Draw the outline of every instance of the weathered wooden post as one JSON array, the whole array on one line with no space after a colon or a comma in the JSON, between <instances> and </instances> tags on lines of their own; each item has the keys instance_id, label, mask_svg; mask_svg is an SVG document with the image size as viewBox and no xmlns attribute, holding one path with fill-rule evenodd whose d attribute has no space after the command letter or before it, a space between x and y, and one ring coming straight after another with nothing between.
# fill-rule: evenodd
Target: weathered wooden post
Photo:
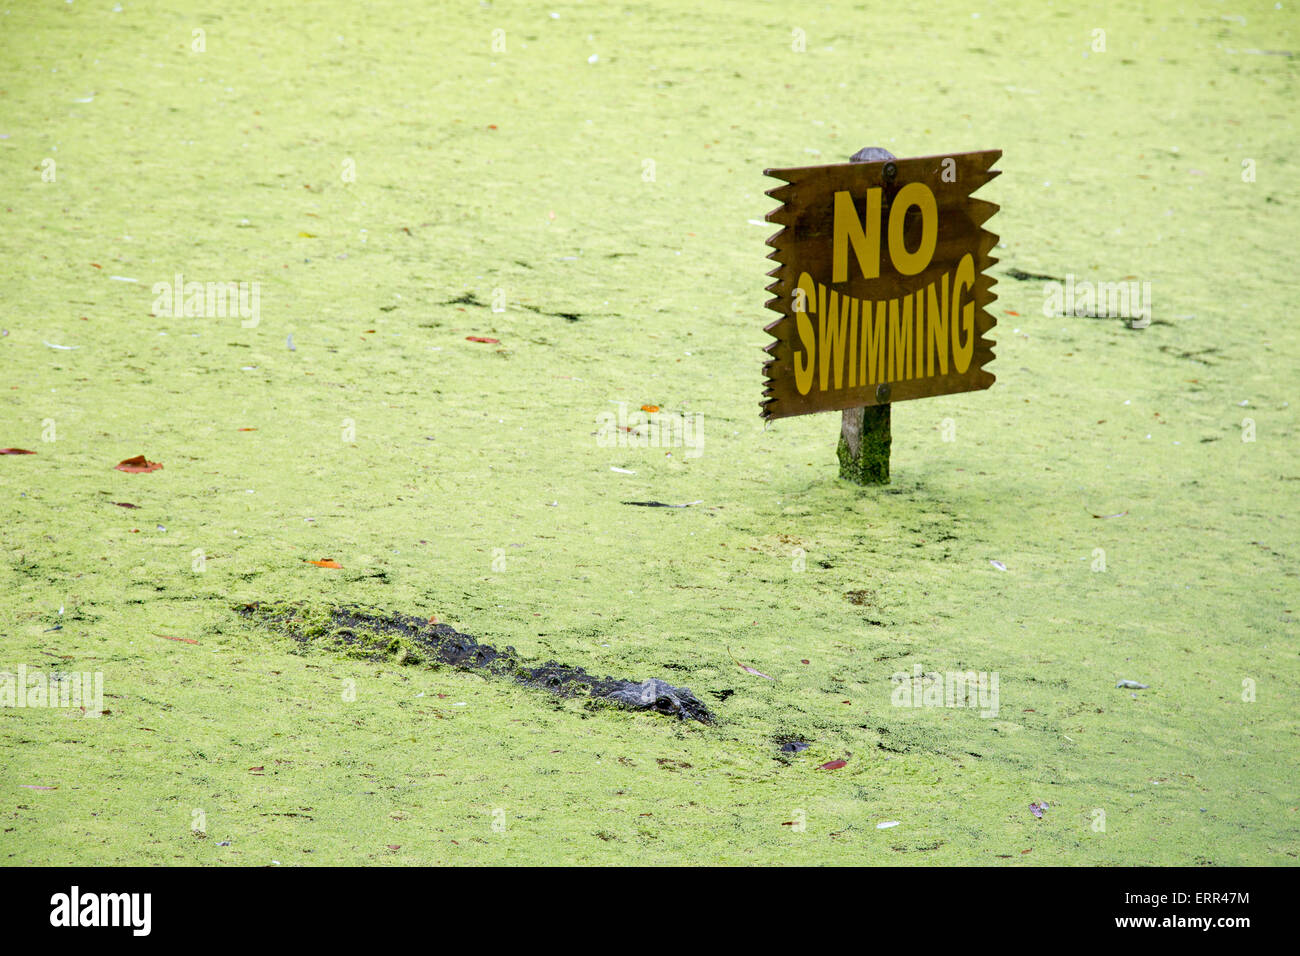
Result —
<instances>
[{"instance_id":1,"label":"weathered wooden post","mask_svg":"<svg viewBox=\"0 0 1300 956\"><path fill-rule=\"evenodd\" d=\"M773 248L769 307L782 316L765 329L776 340L768 345L762 415L767 420L824 411L842 411L838 456L841 477L862 485L883 485L890 481L891 402L987 388L995 378L985 367L993 358L991 288L996 280L987 273L998 237L981 226L999 207L970 195L994 177L999 150L899 159L880 147L866 147L840 165L768 169L765 174L784 182L767 193L783 204L766 217L783 228L767 240Z\"/></svg>"},{"instance_id":2,"label":"weathered wooden post","mask_svg":"<svg viewBox=\"0 0 1300 956\"><path fill-rule=\"evenodd\" d=\"M890 480L891 426L891 405L887 400L878 405L844 409L842 413L841 434L837 451L840 467L840 476L855 483L868 486L888 484ZM881 147L864 147L850 157L850 162L866 162L889 161L897 159L892 153ZM877 388L878 396L883 399L888 397L889 385L883 384ZM887 165L886 174L889 180L889 169Z\"/></svg>"}]
</instances>

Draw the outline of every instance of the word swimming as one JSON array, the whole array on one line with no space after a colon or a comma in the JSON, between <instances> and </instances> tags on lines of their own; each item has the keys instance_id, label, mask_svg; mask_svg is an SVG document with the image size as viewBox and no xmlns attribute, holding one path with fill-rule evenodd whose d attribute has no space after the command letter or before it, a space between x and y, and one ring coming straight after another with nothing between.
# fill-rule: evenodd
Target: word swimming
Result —
<instances>
[{"instance_id":1,"label":"word swimming","mask_svg":"<svg viewBox=\"0 0 1300 956\"><path fill-rule=\"evenodd\" d=\"M807 271L801 274L793 294L798 344L794 353L794 379L798 393L805 396L815 387L820 391L868 386L969 370L976 342L976 309L972 293L976 275L973 256L967 252L954 268L923 288L903 296L884 300L868 300L847 296L814 281Z\"/></svg>"}]
</instances>

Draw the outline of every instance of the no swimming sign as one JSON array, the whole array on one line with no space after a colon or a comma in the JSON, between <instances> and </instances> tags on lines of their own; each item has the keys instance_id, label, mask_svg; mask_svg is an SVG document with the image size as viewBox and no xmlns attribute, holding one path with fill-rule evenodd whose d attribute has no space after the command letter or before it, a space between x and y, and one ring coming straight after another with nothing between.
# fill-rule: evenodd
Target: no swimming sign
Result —
<instances>
[{"instance_id":1,"label":"no swimming sign","mask_svg":"<svg viewBox=\"0 0 1300 956\"><path fill-rule=\"evenodd\" d=\"M991 168L1002 153L999 149L938 156L766 170L766 175L785 182L767 193L783 204L766 218L784 227L768 241L776 262L767 306L782 315L765 329L777 340L769 344L762 414L767 419L868 406L990 387L995 377L983 367L995 357L987 335L996 323L988 311L995 279L986 274L998 236L981 227L999 207L970 195L999 173Z\"/></svg>"}]
</instances>

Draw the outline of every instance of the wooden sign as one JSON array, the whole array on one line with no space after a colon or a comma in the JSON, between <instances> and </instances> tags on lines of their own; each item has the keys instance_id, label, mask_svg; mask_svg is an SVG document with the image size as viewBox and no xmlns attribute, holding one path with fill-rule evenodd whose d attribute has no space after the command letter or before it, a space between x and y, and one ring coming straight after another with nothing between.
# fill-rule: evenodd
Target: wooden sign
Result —
<instances>
[{"instance_id":1,"label":"wooden sign","mask_svg":"<svg viewBox=\"0 0 1300 956\"><path fill-rule=\"evenodd\" d=\"M993 341L986 338L996 322L986 309L997 297L991 290L996 280L984 272L997 260L990 255L999 237L981 227L999 207L970 195L1000 173L990 168L1001 155L1000 149L951 155L766 170L764 174L786 182L766 193L784 204L765 218L784 227L767 241L778 266L768 274L776 280L766 288L775 296L765 304L782 315L765 329L777 340L769 345L762 416L768 419L887 403L990 387L995 377L983 367L994 358Z\"/></svg>"}]
</instances>

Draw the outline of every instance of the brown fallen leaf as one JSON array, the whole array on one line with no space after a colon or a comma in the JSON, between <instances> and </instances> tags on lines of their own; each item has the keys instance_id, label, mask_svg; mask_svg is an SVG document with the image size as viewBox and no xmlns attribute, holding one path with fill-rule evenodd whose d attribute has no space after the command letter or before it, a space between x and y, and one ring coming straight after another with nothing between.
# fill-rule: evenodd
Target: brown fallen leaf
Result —
<instances>
[{"instance_id":1,"label":"brown fallen leaf","mask_svg":"<svg viewBox=\"0 0 1300 956\"><path fill-rule=\"evenodd\" d=\"M0 455L31 455L36 454L36 452L19 448L4 448L0 450Z\"/></svg>"},{"instance_id":2,"label":"brown fallen leaf","mask_svg":"<svg viewBox=\"0 0 1300 956\"><path fill-rule=\"evenodd\" d=\"M197 645L199 642L198 640L184 637L179 637L168 635L155 633L154 636L173 641Z\"/></svg>"},{"instance_id":3,"label":"brown fallen leaf","mask_svg":"<svg viewBox=\"0 0 1300 956\"><path fill-rule=\"evenodd\" d=\"M847 762L842 759L837 759L821 765L820 769L831 770L843 768Z\"/></svg>"},{"instance_id":4,"label":"brown fallen leaf","mask_svg":"<svg viewBox=\"0 0 1300 956\"><path fill-rule=\"evenodd\" d=\"M311 564L319 567L335 569L341 569L342 565L338 562L332 559L325 559L321 560L315 560L308 562Z\"/></svg>"},{"instance_id":5,"label":"brown fallen leaf","mask_svg":"<svg viewBox=\"0 0 1300 956\"><path fill-rule=\"evenodd\" d=\"M248 772L258 775L264 775L264 766L261 765L248 768Z\"/></svg>"},{"instance_id":6,"label":"brown fallen leaf","mask_svg":"<svg viewBox=\"0 0 1300 956\"><path fill-rule=\"evenodd\" d=\"M142 506L127 502L111 502L116 506L128 509L137 509Z\"/></svg>"},{"instance_id":7,"label":"brown fallen leaf","mask_svg":"<svg viewBox=\"0 0 1300 956\"><path fill-rule=\"evenodd\" d=\"M130 473L146 473L161 469L163 466L159 463L149 461L142 455L138 455L124 460L114 467L118 470Z\"/></svg>"},{"instance_id":8,"label":"brown fallen leaf","mask_svg":"<svg viewBox=\"0 0 1300 956\"><path fill-rule=\"evenodd\" d=\"M490 344L498 344L499 340L495 338L476 336L467 336L466 339L472 342Z\"/></svg>"},{"instance_id":9,"label":"brown fallen leaf","mask_svg":"<svg viewBox=\"0 0 1300 956\"><path fill-rule=\"evenodd\" d=\"M732 654L728 647L728 652L734 661L740 668L748 673L773 681L776 679L761 672L756 669L742 663Z\"/></svg>"}]
</instances>

